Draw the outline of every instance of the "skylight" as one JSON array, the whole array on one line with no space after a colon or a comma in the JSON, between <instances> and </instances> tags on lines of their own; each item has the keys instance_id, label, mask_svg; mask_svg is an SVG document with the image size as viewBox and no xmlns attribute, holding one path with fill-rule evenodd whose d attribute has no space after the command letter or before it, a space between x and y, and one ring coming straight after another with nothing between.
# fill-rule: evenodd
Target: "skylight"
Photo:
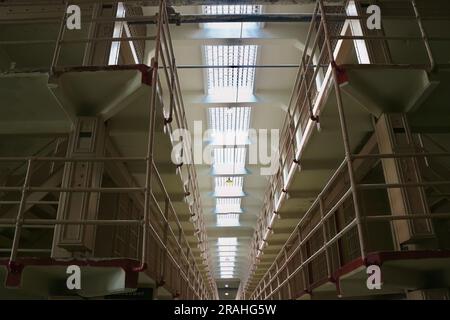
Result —
<instances>
[{"instance_id":1,"label":"skylight","mask_svg":"<svg viewBox=\"0 0 450 320\"><path fill-rule=\"evenodd\" d=\"M215 186L214 197L239 197L244 195L243 188L243 177L214 177Z\"/></svg>"},{"instance_id":2,"label":"skylight","mask_svg":"<svg viewBox=\"0 0 450 320\"><path fill-rule=\"evenodd\" d=\"M222 68L207 68L207 93L210 95L229 98L234 101L238 101L242 98L247 98L253 94L255 74L255 68L220 67ZM257 45L205 45L205 56L206 64L210 66L247 66L256 64L257 52Z\"/></svg>"},{"instance_id":3,"label":"skylight","mask_svg":"<svg viewBox=\"0 0 450 320\"><path fill-rule=\"evenodd\" d=\"M218 175L240 175L246 173L245 169L246 151L246 147L231 147L229 148L217 148L213 150L213 155L214 159L213 164L214 173Z\"/></svg>"},{"instance_id":4,"label":"skylight","mask_svg":"<svg viewBox=\"0 0 450 320\"><path fill-rule=\"evenodd\" d=\"M225 213L240 213L242 212L241 207L241 199L239 198L217 198L216 201L216 213L220 214Z\"/></svg>"},{"instance_id":5,"label":"skylight","mask_svg":"<svg viewBox=\"0 0 450 320\"><path fill-rule=\"evenodd\" d=\"M219 237L217 242L219 246L220 245L237 245L237 237Z\"/></svg>"},{"instance_id":6,"label":"skylight","mask_svg":"<svg viewBox=\"0 0 450 320\"><path fill-rule=\"evenodd\" d=\"M209 121L209 129L212 130L212 143L216 145L243 145L249 143L248 139L250 124L250 119L251 107L232 107L228 108L224 107L208 109Z\"/></svg>"},{"instance_id":7,"label":"skylight","mask_svg":"<svg viewBox=\"0 0 450 320\"><path fill-rule=\"evenodd\" d=\"M239 214L218 214L217 217L217 226L222 227L233 227L238 226L240 225L239 218Z\"/></svg>"},{"instance_id":8,"label":"skylight","mask_svg":"<svg viewBox=\"0 0 450 320\"><path fill-rule=\"evenodd\" d=\"M232 270L235 265L235 263L233 262L221 262L220 265L221 268L230 268Z\"/></svg>"},{"instance_id":9,"label":"skylight","mask_svg":"<svg viewBox=\"0 0 450 320\"><path fill-rule=\"evenodd\" d=\"M219 258L220 263L227 262L233 262L234 264L235 260L235 257L219 257Z\"/></svg>"},{"instance_id":10,"label":"skylight","mask_svg":"<svg viewBox=\"0 0 450 320\"><path fill-rule=\"evenodd\" d=\"M203 14L212 14L216 15L225 14L261 14L261 6L257 5L206 5L202 6L202 10ZM235 23L205 23L204 26L211 29L231 29L250 28L256 28L260 26L260 24L255 22L245 23L233 22Z\"/></svg>"},{"instance_id":11,"label":"skylight","mask_svg":"<svg viewBox=\"0 0 450 320\"><path fill-rule=\"evenodd\" d=\"M219 257L235 257L236 255L236 253L234 252L218 252Z\"/></svg>"}]
</instances>

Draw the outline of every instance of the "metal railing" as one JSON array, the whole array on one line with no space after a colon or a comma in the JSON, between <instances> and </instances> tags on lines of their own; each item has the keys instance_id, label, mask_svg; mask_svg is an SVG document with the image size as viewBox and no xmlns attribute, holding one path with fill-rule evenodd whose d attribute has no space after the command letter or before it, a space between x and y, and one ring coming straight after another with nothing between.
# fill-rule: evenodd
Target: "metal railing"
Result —
<instances>
[{"instance_id":1,"label":"metal railing","mask_svg":"<svg viewBox=\"0 0 450 320\"><path fill-rule=\"evenodd\" d=\"M240 287L238 297L249 297L258 278L255 274L259 261L272 230L275 219L280 216L278 212L288 195L290 185L296 170L301 169L301 156L310 136L316 127L320 132L320 113L329 92L334 89L338 106L339 116L349 174L351 198L357 200L357 191L349 143L349 138L342 100L340 85L348 80L346 70L357 69L400 69L423 70L429 72L450 67L442 54L442 45L450 45L450 37L433 23L439 22L445 25L450 23L450 16L445 9L433 10L432 1L403 0L399 1L378 1L382 14L382 30L370 30L366 27L365 20L368 16L360 6L361 1L344 1L338 4L325 6L322 0L318 0L313 13L298 71L280 138L280 155L278 171L269 180L263 204L251 245L250 268ZM355 209L354 227L358 229L358 235L362 234L358 202L353 200ZM416 44L407 50L399 49L399 44L406 42ZM364 257L364 243L360 242L360 254ZM257 294L253 293L252 297L261 297L262 291ZM353 52L344 48L353 48ZM261 289L261 281L257 287Z\"/></svg>"},{"instance_id":2,"label":"metal railing","mask_svg":"<svg viewBox=\"0 0 450 320\"><path fill-rule=\"evenodd\" d=\"M374 252L385 249L372 243L368 231L372 223L378 224L383 223L388 224L392 232L391 240L393 250L400 250L396 242L396 229L393 225L398 221L406 221L411 224L419 220L450 220L450 212L427 213L415 212L411 214L403 215L392 212L377 213L376 215L367 215L361 212L358 220L354 204L354 200L348 172L348 163L345 159L297 225L283 247L279 252L271 266L247 298L254 299L294 299L308 292L315 286L327 281L338 282L335 274L340 268L354 260L359 259L364 260L369 248ZM359 182L354 185L359 193L368 190L383 190L387 193L391 189L429 188L450 186L450 180L440 180L405 183L365 183ZM382 159L415 159L421 162L431 158L445 158L450 159L450 152L433 153L425 152L386 154L351 154L351 162L372 160L376 162ZM437 196L446 197L446 194L438 193ZM359 222L362 228L357 228ZM335 192L331 198L331 191Z\"/></svg>"},{"instance_id":3,"label":"metal railing","mask_svg":"<svg viewBox=\"0 0 450 320\"><path fill-rule=\"evenodd\" d=\"M33 186L30 182L33 176L33 168L36 164L44 162L69 163L81 162L86 163L92 163L119 162L123 163L138 162L146 162L148 158L128 157L82 158L43 157L13 157L9 158L1 157L0 162L24 162L28 165L23 186L6 186L0 187L0 191L21 193L20 200L13 203L19 206L17 217L13 219L0 218L0 227L5 228L14 228L14 236L11 248L2 252L10 252L10 266L15 264L18 256L21 233L24 228L45 229L50 226L53 228L58 225L128 226L134 225L148 228L148 233L140 239L138 246L146 249L145 256L140 256L145 266L134 271L145 271L148 265L160 263L155 257L155 252L144 244L158 247L165 252L171 263L177 270L177 274L186 281L186 285L191 288L191 297L204 298L214 298L213 291L204 292L208 287L200 273L176 212L155 164L152 163L151 175L162 194L163 200L157 198L156 189L149 193L147 188L138 186L120 187L110 187L88 188L76 187L70 188ZM103 220L99 219L85 220L54 219L50 218L44 219L26 218L26 207L29 203L27 199L31 194L39 192L66 193L96 193L100 194L113 193L135 193L145 197L146 193L149 197L149 205L157 210L150 210L147 222L142 218L133 220ZM170 266L163 264L158 271L163 272ZM165 204L163 208L159 205L160 201ZM162 274L152 274L159 278ZM148 244L153 238L154 244ZM24 248L25 253L31 250ZM7 204L13 204L10 200Z\"/></svg>"},{"instance_id":4,"label":"metal railing","mask_svg":"<svg viewBox=\"0 0 450 320\"><path fill-rule=\"evenodd\" d=\"M164 129L170 136L175 129L187 129L187 123L169 27L169 20L165 1L162 0L156 16L155 36L137 36L111 37L96 36L94 29L100 24L111 24L119 19L115 17L107 18L96 17L93 13L87 36L82 32L73 34L69 37L66 31L67 5L51 7L61 14L58 32L56 39L0 40L0 46L33 45L54 45L49 66L43 68L39 66L26 69L21 68L9 70L13 72L35 70L54 73L60 68L67 67L61 56L64 47L73 44L83 44L81 61L79 65L90 65L88 57L93 53L90 44L154 40L155 48L149 71L152 81L150 103L149 129L148 133L149 139L146 156L141 158L119 157L89 158L83 159L48 157L0 158L0 161L24 161L27 166L23 186L2 186L0 191L11 192L21 192L17 218L12 220L0 220L2 226L14 228L15 232L10 257L10 265L14 265L18 254L21 231L24 226L87 225L137 225L142 228L140 261L142 265L135 271L144 271L152 256L148 239L152 238L157 245L167 251L167 257L176 270L179 278L186 282L186 287L190 289L190 297L217 299L217 289L209 268L209 255L208 244L197 182L197 176L194 165L181 163L177 165L177 171L185 185L185 197L191 199L189 205L196 236L200 245L205 271L202 272L196 264L194 255L181 228L177 215L154 162L154 140L156 124L156 112L165 112ZM47 221L24 218L28 195L34 192L72 193L76 192L99 193L137 193L143 196L142 206L143 213L141 219L128 221L84 220L75 221L54 219ZM126 162L135 161L144 161L146 167L145 182L144 186L131 186L120 188L47 188L30 185L30 179L36 162L49 161L56 163L68 163L81 161L102 163L110 161ZM165 201L165 208L159 208L152 187L156 181L163 193ZM158 102L163 100L166 85L169 105L165 110L158 110ZM55 24L52 20L30 18L33 24ZM155 224L156 215L151 211L153 206L158 208L157 213L162 224L158 230ZM14 25L14 19L4 19L0 16L0 24ZM186 154L191 148L190 141L183 141L183 149ZM133 21L135 17L125 16L120 22ZM17 24L27 24L26 20L18 19ZM178 234L172 229L171 223L175 223ZM166 214L171 216L170 224ZM184 286L176 286L180 291Z\"/></svg>"}]
</instances>

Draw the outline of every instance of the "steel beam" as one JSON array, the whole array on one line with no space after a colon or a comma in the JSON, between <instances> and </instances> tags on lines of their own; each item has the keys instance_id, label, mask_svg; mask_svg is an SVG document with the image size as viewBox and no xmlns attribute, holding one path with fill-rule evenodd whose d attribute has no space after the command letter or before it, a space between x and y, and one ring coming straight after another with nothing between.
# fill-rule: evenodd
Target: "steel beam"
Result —
<instances>
[{"instance_id":1,"label":"steel beam","mask_svg":"<svg viewBox=\"0 0 450 320\"><path fill-rule=\"evenodd\" d=\"M173 6L187 6L210 5L234 5L238 4L245 5L298 5L315 3L315 0L168 0L167 3ZM101 1L97 0L72 0L70 4L84 4L99 3L101 2L105 4L122 2L125 4L131 4L143 6L158 6L160 1L158 0L105 0ZM64 2L60 0L4 0L0 5L0 6L17 5L60 5ZM327 0L330 2L339 2L342 0Z\"/></svg>"},{"instance_id":2,"label":"steel beam","mask_svg":"<svg viewBox=\"0 0 450 320\"><path fill-rule=\"evenodd\" d=\"M287 23L302 22L309 23L312 19L312 14L308 13L302 14L276 13L278 14L210 14L197 14L183 15L175 14L169 16L169 21L171 24L206 23L245 22L282 22ZM150 17L152 18L138 19L128 22L130 24L156 24L156 17Z\"/></svg>"}]
</instances>

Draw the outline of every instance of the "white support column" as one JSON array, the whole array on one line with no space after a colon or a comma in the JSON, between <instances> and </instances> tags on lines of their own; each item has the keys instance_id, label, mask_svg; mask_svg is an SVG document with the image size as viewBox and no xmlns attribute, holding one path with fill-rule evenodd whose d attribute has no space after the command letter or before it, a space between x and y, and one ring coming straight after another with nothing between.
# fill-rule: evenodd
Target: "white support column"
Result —
<instances>
[{"instance_id":1,"label":"white support column","mask_svg":"<svg viewBox=\"0 0 450 320\"><path fill-rule=\"evenodd\" d=\"M92 117L79 117L75 129L70 138L67 156L75 158L88 158L100 157L104 155L106 134L104 122L100 118ZM70 256L69 252L77 252L86 254L93 251L95 242L95 226L89 225L60 225L55 228L55 234L53 243L52 254L53 257L59 257ZM96 192L63 192L60 196L57 219L77 220L96 219L98 214L98 206L100 197L100 193ZM101 188L104 163L98 162L71 162L65 164L62 184L62 188Z\"/></svg>"},{"instance_id":2,"label":"white support column","mask_svg":"<svg viewBox=\"0 0 450 320\"><path fill-rule=\"evenodd\" d=\"M405 114L383 114L378 120L375 127L379 151L382 154L396 154L417 152L417 148L410 132ZM430 214L426 198L424 187L403 187L401 188L391 188L387 189L391 208L392 215ZM425 241L434 238L434 233L430 219L415 219L413 220L401 220L393 222L396 241L399 249L403 246L408 245L409 249L424 249ZM422 178L417 158L387 158L382 160L382 163L386 184L422 183Z\"/></svg>"}]
</instances>

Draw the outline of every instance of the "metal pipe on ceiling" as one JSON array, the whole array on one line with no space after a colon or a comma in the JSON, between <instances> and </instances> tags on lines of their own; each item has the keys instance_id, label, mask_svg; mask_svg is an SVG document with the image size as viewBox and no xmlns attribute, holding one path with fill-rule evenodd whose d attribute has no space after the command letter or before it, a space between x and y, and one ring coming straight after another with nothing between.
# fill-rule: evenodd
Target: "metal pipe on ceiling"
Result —
<instances>
[{"instance_id":1,"label":"metal pipe on ceiling","mask_svg":"<svg viewBox=\"0 0 450 320\"><path fill-rule=\"evenodd\" d=\"M297 64L268 64L266 65L179 65L178 64L177 69L208 69L212 68L213 69L244 68L287 68L285 69L293 68L297 68L301 67ZM325 65L313 65L307 66L308 68L327 67L328 65L323 64ZM159 68L165 68L160 66Z\"/></svg>"},{"instance_id":2,"label":"metal pipe on ceiling","mask_svg":"<svg viewBox=\"0 0 450 320\"><path fill-rule=\"evenodd\" d=\"M169 0L166 4L173 6L189 6L212 5L296 5L313 4L317 0ZM95 0L71 0L70 4L90 4L94 3L113 4L120 2L129 5L150 6L154 7L159 6L161 0L101 0L103 1ZM23 5L59 5L64 2L61 0L3 0L0 4L0 6ZM338 3L343 0L327 0L330 2Z\"/></svg>"},{"instance_id":3,"label":"metal pipe on ceiling","mask_svg":"<svg viewBox=\"0 0 450 320\"><path fill-rule=\"evenodd\" d=\"M210 69L208 68L221 69L228 68L232 69L241 68L299 68L299 65L293 64L274 64L272 65L222 65L218 66L208 65L179 65L178 64L177 69Z\"/></svg>"},{"instance_id":4,"label":"metal pipe on ceiling","mask_svg":"<svg viewBox=\"0 0 450 320\"><path fill-rule=\"evenodd\" d=\"M308 13L298 14L280 13L274 14L228 14L224 15L196 14L182 15L184 14L175 14L169 16L169 23L173 24L222 23L260 22L297 23L299 22L308 23L312 20L312 14ZM83 19L83 22L88 23L95 22L99 23L126 22L130 25L139 25L156 24L157 16L129 16L127 17L104 17ZM61 21L56 17L52 16L50 17L22 18L12 18L0 19L0 24L12 24L57 23ZM330 20L337 21L343 21L349 19L363 19L366 15L356 16L350 16L342 14L330 14Z\"/></svg>"},{"instance_id":5,"label":"metal pipe on ceiling","mask_svg":"<svg viewBox=\"0 0 450 320\"><path fill-rule=\"evenodd\" d=\"M179 14L169 15L169 23L173 24L206 23L215 23L246 22L304 22L309 23L312 18L312 14L307 13L303 14L275 13L277 14L185 14L183 15ZM153 17L149 19L143 19L140 21L134 21L128 23L130 24L155 24L155 18Z\"/></svg>"}]
</instances>

